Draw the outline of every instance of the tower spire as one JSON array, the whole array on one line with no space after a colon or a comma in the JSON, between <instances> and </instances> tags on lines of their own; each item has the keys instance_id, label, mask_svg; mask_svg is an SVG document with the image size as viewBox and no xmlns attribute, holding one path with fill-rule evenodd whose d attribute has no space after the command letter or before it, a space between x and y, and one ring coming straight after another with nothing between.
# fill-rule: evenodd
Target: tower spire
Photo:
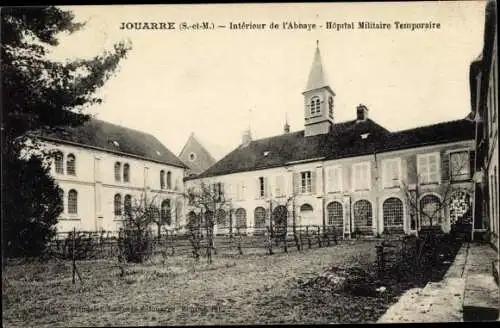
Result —
<instances>
[{"instance_id":1,"label":"tower spire","mask_svg":"<svg viewBox=\"0 0 500 328\"><path fill-rule=\"evenodd\" d=\"M306 87L304 91L308 91L328 86L328 81L327 81L322 62L319 46L319 40L316 40L316 48L308 79Z\"/></svg>"}]
</instances>

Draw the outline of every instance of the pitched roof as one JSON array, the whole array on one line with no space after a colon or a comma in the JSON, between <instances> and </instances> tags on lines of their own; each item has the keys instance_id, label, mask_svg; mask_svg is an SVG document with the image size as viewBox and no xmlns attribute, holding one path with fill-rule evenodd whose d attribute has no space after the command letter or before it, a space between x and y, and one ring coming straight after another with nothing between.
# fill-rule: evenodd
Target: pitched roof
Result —
<instances>
[{"instance_id":1,"label":"pitched roof","mask_svg":"<svg viewBox=\"0 0 500 328\"><path fill-rule=\"evenodd\" d=\"M180 153L179 157L186 165L189 169L189 174L197 174L201 173L213 165L216 161L208 151L196 137L194 133L191 133L186 143ZM191 161L190 157L191 152L195 154L195 158Z\"/></svg>"},{"instance_id":2,"label":"pitched roof","mask_svg":"<svg viewBox=\"0 0 500 328\"><path fill-rule=\"evenodd\" d=\"M80 126L74 127L65 127L52 132L34 133L34 135L47 140L77 144L84 147L96 148L105 151L120 154L124 154L178 167L187 168L187 166L155 137L153 135L96 119L90 119Z\"/></svg>"},{"instance_id":3,"label":"pitched roof","mask_svg":"<svg viewBox=\"0 0 500 328\"><path fill-rule=\"evenodd\" d=\"M313 61L308 78L306 87L304 92L325 87L329 87L329 86L324 70L321 58L319 47L317 47L315 52Z\"/></svg>"},{"instance_id":4,"label":"pitched roof","mask_svg":"<svg viewBox=\"0 0 500 328\"><path fill-rule=\"evenodd\" d=\"M257 140L253 141L246 146L240 146L231 152L203 173L193 178L202 178L240 172L257 170L276 167L280 167L302 161L329 160L366 155L381 152L470 139L474 139L474 122L464 119L442 123L395 132L392 133L368 118L366 121L356 122L355 120L334 124L329 134L304 137L304 131L300 131ZM361 138L367 134L366 139Z\"/></svg>"}]
</instances>

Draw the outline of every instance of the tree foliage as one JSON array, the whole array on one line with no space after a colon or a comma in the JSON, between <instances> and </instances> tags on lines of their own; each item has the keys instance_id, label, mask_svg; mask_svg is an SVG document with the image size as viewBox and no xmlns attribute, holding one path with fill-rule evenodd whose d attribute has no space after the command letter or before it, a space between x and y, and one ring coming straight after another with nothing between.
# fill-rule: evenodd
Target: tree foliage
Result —
<instances>
[{"instance_id":1,"label":"tree foliage","mask_svg":"<svg viewBox=\"0 0 500 328\"><path fill-rule=\"evenodd\" d=\"M49 131L67 126L76 126L86 121L90 117L82 112L88 106L101 103L101 99L96 96L96 92L114 73L121 59L126 56L129 46L124 43L116 43L113 50L88 59L76 59L71 61L59 62L49 58L50 50L59 45L59 36L64 33L72 33L82 28L85 24L75 22L73 13L50 6L45 7L6 7L1 9L1 30L2 120L1 124L2 138L3 175L2 194L4 203L2 217L4 229L3 241L12 250L8 254L41 250L39 246L51 236L59 214L61 201L58 190L47 169L43 167L43 159L51 155L47 152L41 152L28 159L21 156L23 150L27 148L27 140L33 141L29 148L41 149L33 136L33 132Z\"/></svg>"}]
</instances>

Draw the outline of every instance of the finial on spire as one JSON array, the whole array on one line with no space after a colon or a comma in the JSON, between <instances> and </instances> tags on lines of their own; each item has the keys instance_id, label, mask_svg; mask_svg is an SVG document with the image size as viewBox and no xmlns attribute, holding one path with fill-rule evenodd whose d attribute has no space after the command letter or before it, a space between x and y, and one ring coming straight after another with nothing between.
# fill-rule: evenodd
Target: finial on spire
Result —
<instances>
[{"instance_id":1,"label":"finial on spire","mask_svg":"<svg viewBox=\"0 0 500 328\"><path fill-rule=\"evenodd\" d=\"M290 125L288 123L288 116L286 111L285 114L285 119L284 132L285 134L290 132Z\"/></svg>"}]
</instances>

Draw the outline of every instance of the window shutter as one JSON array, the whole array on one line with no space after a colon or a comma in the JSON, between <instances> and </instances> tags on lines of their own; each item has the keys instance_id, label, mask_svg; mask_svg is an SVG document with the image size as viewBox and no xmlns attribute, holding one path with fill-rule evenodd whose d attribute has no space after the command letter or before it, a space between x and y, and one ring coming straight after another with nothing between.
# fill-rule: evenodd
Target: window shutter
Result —
<instances>
[{"instance_id":1,"label":"window shutter","mask_svg":"<svg viewBox=\"0 0 500 328\"><path fill-rule=\"evenodd\" d=\"M475 170L475 151L473 150L472 149L469 153L470 172L470 174L471 179L474 174Z\"/></svg>"},{"instance_id":2,"label":"window shutter","mask_svg":"<svg viewBox=\"0 0 500 328\"><path fill-rule=\"evenodd\" d=\"M300 173L296 172L297 173L293 173L294 192L295 196L296 195L300 194Z\"/></svg>"},{"instance_id":3,"label":"window shutter","mask_svg":"<svg viewBox=\"0 0 500 328\"><path fill-rule=\"evenodd\" d=\"M403 180L406 179L408 180L408 184L412 184L416 183L417 177L417 176L416 155L410 155L407 159L407 167L406 171L408 176L406 177L402 177Z\"/></svg>"},{"instance_id":4,"label":"window shutter","mask_svg":"<svg viewBox=\"0 0 500 328\"><path fill-rule=\"evenodd\" d=\"M326 188L327 192L331 192L334 191L333 183L334 177L334 172L335 172L333 167L328 167L326 171Z\"/></svg>"},{"instance_id":5,"label":"window shutter","mask_svg":"<svg viewBox=\"0 0 500 328\"><path fill-rule=\"evenodd\" d=\"M260 194L260 178L259 176L256 180L256 197L257 199L261 197Z\"/></svg>"},{"instance_id":6,"label":"window shutter","mask_svg":"<svg viewBox=\"0 0 500 328\"><path fill-rule=\"evenodd\" d=\"M269 180L268 177L264 177L264 195L265 197L269 196L270 192L270 184L268 180Z\"/></svg>"},{"instance_id":7,"label":"window shutter","mask_svg":"<svg viewBox=\"0 0 500 328\"><path fill-rule=\"evenodd\" d=\"M442 168L441 177L442 181L446 181L450 180L450 158L451 154L443 154L442 159Z\"/></svg>"},{"instance_id":8,"label":"window shutter","mask_svg":"<svg viewBox=\"0 0 500 328\"><path fill-rule=\"evenodd\" d=\"M342 192L343 186L343 172L342 167L337 167L335 171L335 191Z\"/></svg>"},{"instance_id":9,"label":"window shutter","mask_svg":"<svg viewBox=\"0 0 500 328\"><path fill-rule=\"evenodd\" d=\"M312 171L311 174L311 191L314 195L316 192L316 179L317 175L315 171Z\"/></svg>"},{"instance_id":10,"label":"window shutter","mask_svg":"<svg viewBox=\"0 0 500 328\"><path fill-rule=\"evenodd\" d=\"M220 186L220 193L223 198L227 197L227 194L224 183L221 183Z\"/></svg>"}]
</instances>

